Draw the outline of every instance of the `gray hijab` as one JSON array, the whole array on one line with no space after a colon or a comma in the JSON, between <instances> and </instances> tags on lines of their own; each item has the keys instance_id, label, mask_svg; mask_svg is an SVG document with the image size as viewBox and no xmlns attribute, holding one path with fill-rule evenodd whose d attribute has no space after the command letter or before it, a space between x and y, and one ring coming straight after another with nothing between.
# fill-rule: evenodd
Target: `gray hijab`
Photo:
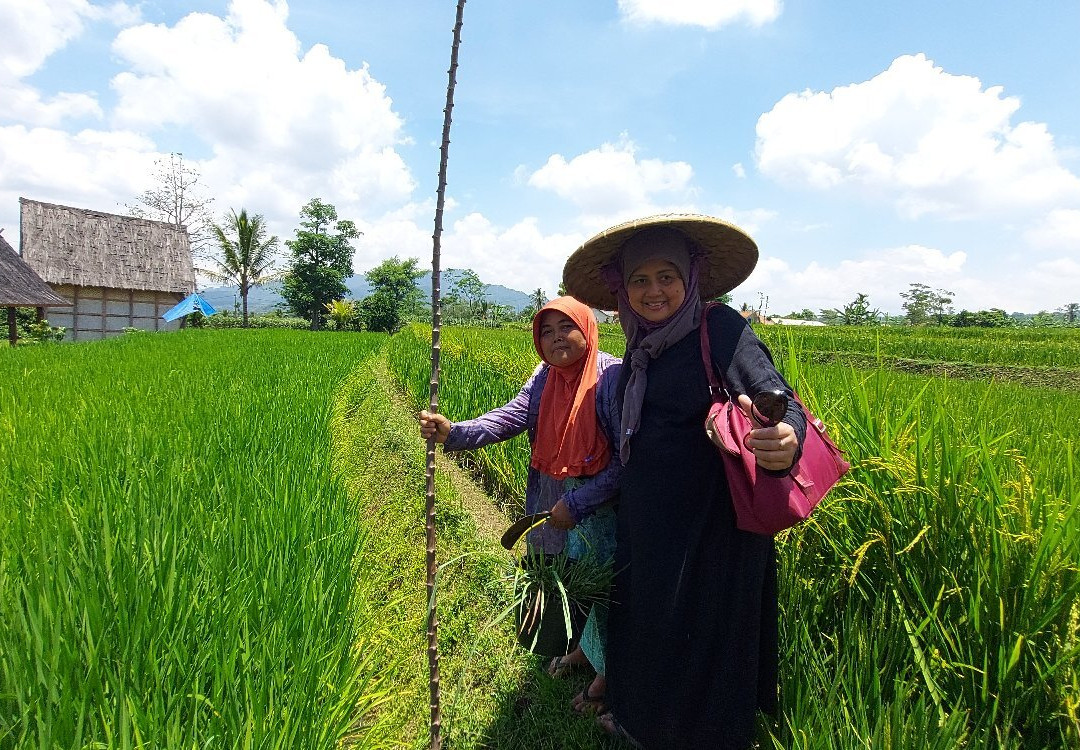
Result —
<instances>
[{"instance_id":1,"label":"gray hijab","mask_svg":"<svg viewBox=\"0 0 1080 750\"><path fill-rule=\"evenodd\" d=\"M621 421L620 456L623 465L629 459L629 439L638 430L647 380L647 369L650 362L689 333L698 329L703 306L698 289L698 261L693 243L677 230L659 227L638 232L625 242L612 266L605 270L605 277L617 294L619 316L627 341L624 364L629 363L631 369L624 396ZM684 282L686 295L683 303L677 311L664 321L650 322L640 316L631 308L627 293L627 286L630 275L645 262L657 259L667 260L677 268Z\"/></svg>"}]
</instances>

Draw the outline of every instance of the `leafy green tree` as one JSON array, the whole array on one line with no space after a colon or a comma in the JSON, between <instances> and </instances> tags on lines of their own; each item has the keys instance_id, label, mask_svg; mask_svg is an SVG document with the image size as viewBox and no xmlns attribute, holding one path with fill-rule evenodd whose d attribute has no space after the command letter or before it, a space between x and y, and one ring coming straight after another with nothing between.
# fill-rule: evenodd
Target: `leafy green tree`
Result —
<instances>
[{"instance_id":1,"label":"leafy green tree","mask_svg":"<svg viewBox=\"0 0 1080 750\"><path fill-rule=\"evenodd\" d=\"M911 283L908 291L899 295L906 300L902 306L906 313L907 321L910 325L924 325L930 322L936 322L941 325L946 323L948 316L952 314L953 292L940 289L934 290L925 284L917 283Z\"/></svg>"},{"instance_id":2,"label":"leafy green tree","mask_svg":"<svg viewBox=\"0 0 1080 750\"><path fill-rule=\"evenodd\" d=\"M547 299L543 289L537 288L530 293L530 297L531 303L529 307L522 311L523 315L527 312L530 318L536 314L546 303Z\"/></svg>"},{"instance_id":3,"label":"leafy green tree","mask_svg":"<svg viewBox=\"0 0 1080 750\"><path fill-rule=\"evenodd\" d=\"M843 324L842 315L841 311L835 308L830 308L826 309L820 309L818 319L822 322L828 325L839 325Z\"/></svg>"},{"instance_id":4,"label":"leafy green tree","mask_svg":"<svg viewBox=\"0 0 1080 750\"><path fill-rule=\"evenodd\" d=\"M476 272L471 269L464 269L459 277L454 283L451 291L452 295L463 303L470 318L482 318L487 295L486 288Z\"/></svg>"},{"instance_id":5,"label":"leafy green tree","mask_svg":"<svg viewBox=\"0 0 1080 750\"><path fill-rule=\"evenodd\" d=\"M415 283L425 273L417 268L418 259L414 258L403 260L394 255L366 273L365 276L372 288L372 293L361 302L358 314L366 329L393 333L400 328L406 316L417 312L422 307L422 293Z\"/></svg>"},{"instance_id":6,"label":"leafy green tree","mask_svg":"<svg viewBox=\"0 0 1080 750\"><path fill-rule=\"evenodd\" d=\"M1003 309L993 308L974 312L963 310L953 316L949 322L952 327L978 327L987 328L1010 327L1016 323L1011 319Z\"/></svg>"},{"instance_id":7,"label":"leafy green tree","mask_svg":"<svg viewBox=\"0 0 1080 750\"><path fill-rule=\"evenodd\" d=\"M868 295L864 293L857 293L856 299L844 306L839 315L839 322L844 325L868 325L876 323L880 314L879 310L870 308Z\"/></svg>"},{"instance_id":8,"label":"leafy green tree","mask_svg":"<svg viewBox=\"0 0 1080 750\"><path fill-rule=\"evenodd\" d=\"M242 327L248 327L248 295L251 288L276 278L273 267L279 245L279 238L275 236L268 237L264 218L259 213L249 217L245 208L238 214L231 208L224 228L216 224L211 225L214 238L220 256L210 258L217 268L201 269L203 273L217 281L238 287L242 303Z\"/></svg>"},{"instance_id":9,"label":"leafy green tree","mask_svg":"<svg viewBox=\"0 0 1080 750\"><path fill-rule=\"evenodd\" d=\"M804 308L802 311L789 313L785 318L797 320L816 320L816 316L813 311L808 308Z\"/></svg>"},{"instance_id":10,"label":"leafy green tree","mask_svg":"<svg viewBox=\"0 0 1080 750\"><path fill-rule=\"evenodd\" d=\"M1067 325L1074 326L1080 324L1080 303L1074 302L1072 303L1068 303L1058 310L1063 316Z\"/></svg>"},{"instance_id":11,"label":"leafy green tree","mask_svg":"<svg viewBox=\"0 0 1080 750\"><path fill-rule=\"evenodd\" d=\"M1059 327L1063 325L1063 319L1048 311L1042 310L1035 314L1031 319L1029 323L1032 327Z\"/></svg>"},{"instance_id":12,"label":"leafy green tree","mask_svg":"<svg viewBox=\"0 0 1080 750\"><path fill-rule=\"evenodd\" d=\"M314 197L301 210L301 228L297 229L295 239L286 242L292 255L289 271L284 277L282 295L293 314L309 319L313 331L320 326L322 315L328 302L345 297L349 291L343 281L352 274L352 258L354 250L349 241L361 235L351 220L338 220L337 208Z\"/></svg>"},{"instance_id":13,"label":"leafy green tree","mask_svg":"<svg viewBox=\"0 0 1080 750\"><path fill-rule=\"evenodd\" d=\"M732 301L733 297L729 292L726 292L712 299L716 301L726 305L730 305Z\"/></svg>"}]
</instances>

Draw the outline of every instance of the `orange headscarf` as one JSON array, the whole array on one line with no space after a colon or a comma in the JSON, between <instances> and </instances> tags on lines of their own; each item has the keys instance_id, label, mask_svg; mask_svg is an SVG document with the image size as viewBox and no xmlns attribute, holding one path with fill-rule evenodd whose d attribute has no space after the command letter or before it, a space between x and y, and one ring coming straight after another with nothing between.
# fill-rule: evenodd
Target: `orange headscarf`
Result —
<instances>
[{"instance_id":1,"label":"orange headscarf","mask_svg":"<svg viewBox=\"0 0 1080 750\"><path fill-rule=\"evenodd\" d=\"M531 463L534 468L557 479L594 475L608 464L610 457L610 446L597 420L596 403L598 344L598 326L590 308L571 297L561 297L547 303L533 318L533 337L536 351L543 357L540 341L540 320L547 311L556 310L570 318L584 335L586 342L586 354L577 362L567 367L550 366L545 386L541 397Z\"/></svg>"}]
</instances>

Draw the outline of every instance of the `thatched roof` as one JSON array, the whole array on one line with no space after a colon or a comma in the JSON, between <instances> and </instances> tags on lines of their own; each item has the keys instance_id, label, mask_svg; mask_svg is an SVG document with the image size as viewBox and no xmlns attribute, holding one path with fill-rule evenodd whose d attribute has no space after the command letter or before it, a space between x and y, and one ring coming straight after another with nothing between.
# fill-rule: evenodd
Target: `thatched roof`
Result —
<instances>
[{"instance_id":1,"label":"thatched roof","mask_svg":"<svg viewBox=\"0 0 1080 750\"><path fill-rule=\"evenodd\" d=\"M58 295L26 264L0 233L0 306L20 306L37 307L70 306L71 303Z\"/></svg>"},{"instance_id":2,"label":"thatched roof","mask_svg":"<svg viewBox=\"0 0 1080 750\"><path fill-rule=\"evenodd\" d=\"M22 259L48 283L111 288L190 293L194 288L194 273L187 231L168 223L46 203L20 197Z\"/></svg>"}]
</instances>

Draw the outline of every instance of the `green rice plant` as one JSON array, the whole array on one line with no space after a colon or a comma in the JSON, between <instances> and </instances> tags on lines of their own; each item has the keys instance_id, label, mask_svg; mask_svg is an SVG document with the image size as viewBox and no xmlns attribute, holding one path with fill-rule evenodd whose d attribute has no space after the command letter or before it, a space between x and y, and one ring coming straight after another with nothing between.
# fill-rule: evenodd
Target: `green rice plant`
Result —
<instances>
[{"instance_id":1,"label":"green rice plant","mask_svg":"<svg viewBox=\"0 0 1080 750\"><path fill-rule=\"evenodd\" d=\"M770 326L755 326L756 332L774 351L783 339L791 337L798 339L805 350L835 354L851 353L909 360L1068 369L1080 369L1080 328L1019 328L997 329L939 327Z\"/></svg>"},{"instance_id":2,"label":"green rice plant","mask_svg":"<svg viewBox=\"0 0 1080 750\"><path fill-rule=\"evenodd\" d=\"M100 342L18 350L0 359L0 528L0 716L0 748L178 747L334 748L347 739L361 747L382 742L363 727L387 690L367 645L364 602L357 599L357 578L366 575L365 546L355 507L331 466L331 403L335 386L358 361L380 347L386 338L368 334L322 335L284 330L234 331L190 330L172 334L127 336Z\"/></svg>"},{"instance_id":3,"label":"green rice plant","mask_svg":"<svg viewBox=\"0 0 1080 750\"><path fill-rule=\"evenodd\" d=\"M1080 578L1080 518L1074 480L1075 446L1058 438L1049 452L1043 437L1080 415L1080 400L1057 393L979 383L928 380L880 370L870 373L824 366L795 379L800 389L833 406L831 421L855 464L851 474L810 521L786 534L780 542L785 713L781 737L796 747L876 746L910 724L925 745L1034 748L1070 746L1080 741L1076 702L1080 650L1076 618Z\"/></svg>"},{"instance_id":4,"label":"green rice plant","mask_svg":"<svg viewBox=\"0 0 1080 750\"><path fill-rule=\"evenodd\" d=\"M909 375L885 367L886 357L928 352L944 361L1074 366L1072 334L1055 334L1047 351L1027 362L1008 352L1016 341L1044 351L1029 331L965 337L951 332L795 329L763 328L781 370L848 453L855 467L808 522L780 537L783 715L765 739L780 748L969 747L1043 748L1080 745L1080 519L1076 472L1080 448L1070 426L1080 423L1080 394L1067 390ZM445 395L444 411L453 419L472 417L509 400L523 381L524 360L535 365L529 333L478 340L453 331L445 337L444 382L460 377ZM814 352L829 349L860 352L883 364L868 370L808 363ZM489 476L511 474L523 489L527 462L509 459L502 465L483 464ZM403 373L410 342L398 335L390 366Z\"/></svg>"},{"instance_id":5,"label":"green rice plant","mask_svg":"<svg viewBox=\"0 0 1080 750\"><path fill-rule=\"evenodd\" d=\"M482 331L475 329L447 328L442 333L440 388L440 411L453 421L471 419L508 402L516 396L539 362L529 334L521 331ZM488 487L514 516L522 513L529 454L527 436L523 434L511 440L487 446L462 457L464 462L479 468ZM415 410L425 408L430 374L430 333L417 326L413 326L395 335L388 349L388 358L393 374L412 397Z\"/></svg>"},{"instance_id":6,"label":"green rice plant","mask_svg":"<svg viewBox=\"0 0 1080 750\"><path fill-rule=\"evenodd\" d=\"M515 564L511 574L513 601L507 612L514 611L519 642L528 650L548 656L561 656L568 652L571 644L579 634L592 605L606 603L613 578L612 561L601 561L589 556L579 559L571 559L565 552L553 555L531 551Z\"/></svg>"}]
</instances>

